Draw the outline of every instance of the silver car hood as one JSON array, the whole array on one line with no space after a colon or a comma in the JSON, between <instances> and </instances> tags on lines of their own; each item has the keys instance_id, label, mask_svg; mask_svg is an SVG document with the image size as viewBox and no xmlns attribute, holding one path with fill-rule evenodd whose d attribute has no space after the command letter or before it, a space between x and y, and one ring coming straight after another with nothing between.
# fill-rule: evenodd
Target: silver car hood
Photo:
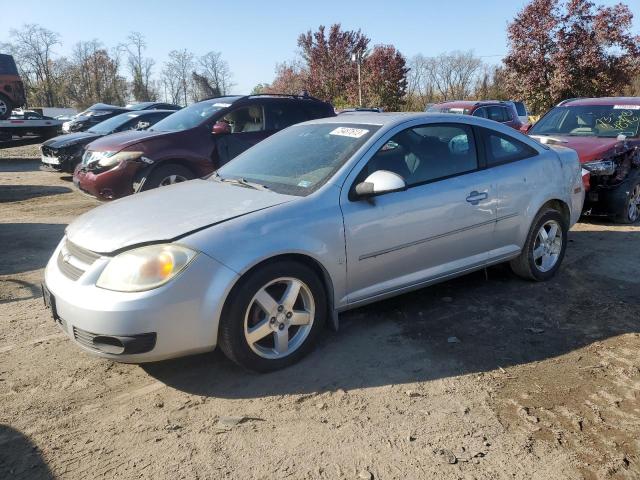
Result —
<instances>
[{"instance_id":1,"label":"silver car hood","mask_svg":"<svg viewBox=\"0 0 640 480\"><path fill-rule=\"evenodd\" d=\"M163 187L134 195L102 205L82 215L69 225L66 230L67 238L75 244L92 251L100 253L111 253L134 245L173 240L195 231L260 210L291 201L296 197L258 190L216 181L195 180L167 187Z\"/></svg>"}]
</instances>

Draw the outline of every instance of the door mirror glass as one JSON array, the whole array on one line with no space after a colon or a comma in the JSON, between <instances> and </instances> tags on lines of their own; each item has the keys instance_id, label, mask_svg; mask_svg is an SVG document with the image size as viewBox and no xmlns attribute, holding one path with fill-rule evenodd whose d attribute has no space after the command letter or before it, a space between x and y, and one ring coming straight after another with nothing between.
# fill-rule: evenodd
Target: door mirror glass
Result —
<instances>
[{"instance_id":1,"label":"door mirror glass","mask_svg":"<svg viewBox=\"0 0 640 480\"><path fill-rule=\"evenodd\" d=\"M231 128L229 124L229 123L223 121L219 121L214 124L214 125L212 129L212 134L214 135L218 135L227 134L231 133Z\"/></svg>"},{"instance_id":2,"label":"door mirror glass","mask_svg":"<svg viewBox=\"0 0 640 480\"><path fill-rule=\"evenodd\" d=\"M368 176L365 181L360 183L355 186L355 193L358 198L367 198L393 192L405 190L407 188L404 179L396 173L385 170L377 170Z\"/></svg>"}]
</instances>

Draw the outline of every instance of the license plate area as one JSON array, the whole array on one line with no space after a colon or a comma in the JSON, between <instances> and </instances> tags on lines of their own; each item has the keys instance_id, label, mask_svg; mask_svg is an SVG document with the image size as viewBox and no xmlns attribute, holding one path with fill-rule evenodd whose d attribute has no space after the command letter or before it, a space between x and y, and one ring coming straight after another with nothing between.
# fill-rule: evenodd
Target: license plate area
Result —
<instances>
[{"instance_id":1,"label":"license plate area","mask_svg":"<svg viewBox=\"0 0 640 480\"><path fill-rule=\"evenodd\" d=\"M55 298L48 289L44 283L41 286L45 308L50 309L53 319L56 323L60 323L60 318L57 312Z\"/></svg>"}]
</instances>

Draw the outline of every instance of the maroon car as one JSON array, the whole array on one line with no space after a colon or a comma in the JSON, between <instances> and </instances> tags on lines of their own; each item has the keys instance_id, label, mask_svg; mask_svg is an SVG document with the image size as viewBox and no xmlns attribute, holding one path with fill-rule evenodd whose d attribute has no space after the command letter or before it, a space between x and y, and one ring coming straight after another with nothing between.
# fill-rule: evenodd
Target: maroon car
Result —
<instances>
[{"instance_id":1,"label":"maroon car","mask_svg":"<svg viewBox=\"0 0 640 480\"><path fill-rule=\"evenodd\" d=\"M170 115L145 131L130 131L107 136L89 144L81 162L74 172L74 183L83 191L102 200L109 200L126 196L136 192L205 176L247 149L276 132L293 124L308 120L336 115L330 104L308 96L274 95L252 95L220 97L199 102Z\"/></svg>"},{"instance_id":2,"label":"maroon car","mask_svg":"<svg viewBox=\"0 0 640 480\"><path fill-rule=\"evenodd\" d=\"M487 118L504 124L517 130L525 131L528 125L520 120L515 104L510 101L499 101L488 100L484 101L452 101L435 104L430 106L426 111L433 112L448 113L470 115L478 117Z\"/></svg>"},{"instance_id":3,"label":"maroon car","mask_svg":"<svg viewBox=\"0 0 640 480\"><path fill-rule=\"evenodd\" d=\"M542 143L565 146L577 151L585 173L583 177L587 193L584 206L586 214L609 216L622 223L633 223L640 219L640 97L608 97L606 98L585 98L565 100L545 114L528 132L532 136Z\"/></svg>"}]
</instances>

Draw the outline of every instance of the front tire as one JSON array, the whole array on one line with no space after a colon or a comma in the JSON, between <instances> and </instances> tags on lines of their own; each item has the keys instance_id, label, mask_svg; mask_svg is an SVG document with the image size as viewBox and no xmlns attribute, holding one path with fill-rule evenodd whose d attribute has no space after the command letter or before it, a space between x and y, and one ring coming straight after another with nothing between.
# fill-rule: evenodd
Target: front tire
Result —
<instances>
[{"instance_id":1,"label":"front tire","mask_svg":"<svg viewBox=\"0 0 640 480\"><path fill-rule=\"evenodd\" d=\"M144 191L159 187L166 186L194 179L195 177L189 169L181 165L173 164L162 165L154 169L145 180L142 189Z\"/></svg>"},{"instance_id":2,"label":"front tire","mask_svg":"<svg viewBox=\"0 0 640 480\"><path fill-rule=\"evenodd\" d=\"M314 271L305 265L298 262L288 260L267 264L250 273L235 286L227 301L220 321L219 332L219 344L226 357L247 369L259 372L267 372L277 370L294 364L311 351L326 320L326 294L322 283Z\"/></svg>"},{"instance_id":3,"label":"front tire","mask_svg":"<svg viewBox=\"0 0 640 480\"><path fill-rule=\"evenodd\" d=\"M624 224L632 224L637 222L640 218L640 178L637 178L630 186L624 206L619 214L615 218L616 222Z\"/></svg>"},{"instance_id":4,"label":"front tire","mask_svg":"<svg viewBox=\"0 0 640 480\"><path fill-rule=\"evenodd\" d=\"M538 213L533 222L520 255L510 262L511 269L517 275L525 279L536 281L546 281L553 277L559 269L566 251L568 225L560 213L554 209L546 209Z\"/></svg>"}]
</instances>

